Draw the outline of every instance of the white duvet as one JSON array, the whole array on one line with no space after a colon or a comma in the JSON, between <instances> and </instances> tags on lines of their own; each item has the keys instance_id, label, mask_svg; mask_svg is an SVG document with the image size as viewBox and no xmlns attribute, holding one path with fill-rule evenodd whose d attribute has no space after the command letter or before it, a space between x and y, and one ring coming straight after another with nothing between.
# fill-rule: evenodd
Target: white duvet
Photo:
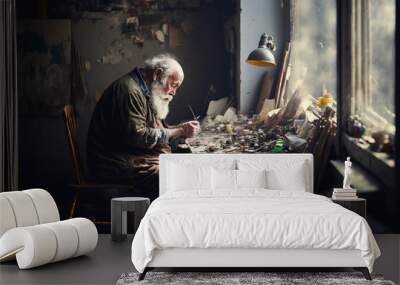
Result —
<instances>
[{"instance_id":1,"label":"white duvet","mask_svg":"<svg viewBox=\"0 0 400 285\"><path fill-rule=\"evenodd\" d=\"M132 261L136 269L141 273L152 258L155 249L176 248L272 248L277 249L284 248L297 249L359 249L367 267L372 271L374 260L380 255L380 251L373 236L369 226L364 218L334 203L325 197L305 192L249 189L231 192L220 192L218 197L204 193L200 195L195 191L176 192L168 193L160 197L153 202L141 222L132 244Z\"/></svg>"}]
</instances>

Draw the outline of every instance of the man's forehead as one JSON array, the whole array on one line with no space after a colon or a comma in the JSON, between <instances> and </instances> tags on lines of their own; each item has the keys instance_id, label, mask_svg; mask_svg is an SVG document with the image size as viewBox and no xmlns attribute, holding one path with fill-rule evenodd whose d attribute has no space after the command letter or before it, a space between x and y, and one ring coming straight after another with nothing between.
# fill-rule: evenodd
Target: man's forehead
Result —
<instances>
[{"instance_id":1,"label":"man's forehead","mask_svg":"<svg viewBox=\"0 0 400 285\"><path fill-rule=\"evenodd\" d=\"M183 81L184 75L183 70L180 64L176 61L171 59L170 64L171 76L173 75L174 76L174 80L181 81L179 82Z\"/></svg>"},{"instance_id":2,"label":"man's forehead","mask_svg":"<svg viewBox=\"0 0 400 285\"><path fill-rule=\"evenodd\" d=\"M169 76L169 80L175 82L173 83L181 82L181 81L177 72L174 73Z\"/></svg>"}]
</instances>

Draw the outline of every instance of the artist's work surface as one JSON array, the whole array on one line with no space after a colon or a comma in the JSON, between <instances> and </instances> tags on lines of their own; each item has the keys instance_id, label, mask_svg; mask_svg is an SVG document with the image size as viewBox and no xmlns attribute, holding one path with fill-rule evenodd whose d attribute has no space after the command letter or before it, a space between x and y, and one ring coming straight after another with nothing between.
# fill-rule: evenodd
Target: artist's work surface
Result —
<instances>
[{"instance_id":1,"label":"artist's work surface","mask_svg":"<svg viewBox=\"0 0 400 285\"><path fill-rule=\"evenodd\" d=\"M187 143L189 146L192 153L214 153L218 154L225 153L263 153L274 152L274 148L276 140L267 141L261 143L259 138L264 136L264 131L248 131L252 134L239 136L238 134L231 135L223 131L214 131L204 130L197 137L186 139Z\"/></svg>"},{"instance_id":2,"label":"artist's work surface","mask_svg":"<svg viewBox=\"0 0 400 285\"><path fill-rule=\"evenodd\" d=\"M225 153L229 152L236 153L241 152L238 147L232 145L222 149L221 145L225 143L230 137L225 133L217 134L209 132L201 132L198 137L191 139L187 140L190 147L192 153L206 153L211 152L210 147L216 148L212 152L219 153Z\"/></svg>"},{"instance_id":3,"label":"artist's work surface","mask_svg":"<svg viewBox=\"0 0 400 285\"><path fill-rule=\"evenodd\" d=\"M166 284L170 285L181 284L189 284L236 285L256 284L275 285L279 285L284 284L288 285L305 284L317 284L334 285L338 284L367 285L396 285L392 281L384 280L382 276L376 275L372 275L373 280L369 281L364 279L361 273L355 272L149 272L144 280L138 282L138 273L128 273L121 275L116 285L154 284L161 285Z\"/></svg>"},{"instance_id":4,"label":"artist's work surface","mask_svg":"<svg viewBox=\"0 0 400 285\"><path fill-rule=\"evenodd\" d=\"M359 249L366 266L372 271L374 260L381 254L367 222L362 217L334 203L325 197L309 193L296 191L284 191L260 189L248 189L215 196L199 195L197 191L172 192L164 194L153 202L141 223L132 243L132 262L138 271L142 272L152 259L155 249L178 248L268 248L277 249L281 248L296 249Z\"/></svg>"}]
</instances>

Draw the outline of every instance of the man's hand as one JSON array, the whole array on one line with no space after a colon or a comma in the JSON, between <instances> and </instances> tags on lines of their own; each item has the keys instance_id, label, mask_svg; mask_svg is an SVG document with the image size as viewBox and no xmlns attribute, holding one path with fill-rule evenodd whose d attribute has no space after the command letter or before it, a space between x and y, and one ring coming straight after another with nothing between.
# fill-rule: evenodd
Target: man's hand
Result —
<instances>
[{"instance_id":1,"label":"man's hand","mask_svg":"<svg viewBox=\"0 0 400 285\"><path fill-rule=\"evenodd\" d=\"M200 123L197 121L187 121L189 122L182 123L175 127L176 128L168 129L170 137L175 138L183 137L184 138L188 138L192 137L196 135L200 132Z\"/></svg>"},{"instance_id":2,"label":"man's hand","mask_svg":"<svg viewBox=\"0 0 400 285\"><path fill-rule=\"evenodd\" d=\"M189 138L197 135L200 131L200 123L197 121L189 121L179 125L180 128L182 128L182 136L186 138Z\"/></svg>"}]
</instances>

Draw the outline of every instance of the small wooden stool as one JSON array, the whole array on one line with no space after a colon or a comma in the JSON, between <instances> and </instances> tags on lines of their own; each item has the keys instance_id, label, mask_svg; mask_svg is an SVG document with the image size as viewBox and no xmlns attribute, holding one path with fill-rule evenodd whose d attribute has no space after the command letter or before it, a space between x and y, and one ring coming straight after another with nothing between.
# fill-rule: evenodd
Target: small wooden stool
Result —
<instances>
[{"instance_id":1,"label":"small wooden stool","mask_svg":"<svg viewBox=\"0 0 400 285\"><path fill-rule=\"evenodd\" d=\"M113 198L111 201L111 235L113 241L124 241L127 236L127 212L134 212L134 234L139 226L141 220L144 216L150 204L150 199L142 197L121 197L119 198Z\"/></svg>"}]
</instances>

